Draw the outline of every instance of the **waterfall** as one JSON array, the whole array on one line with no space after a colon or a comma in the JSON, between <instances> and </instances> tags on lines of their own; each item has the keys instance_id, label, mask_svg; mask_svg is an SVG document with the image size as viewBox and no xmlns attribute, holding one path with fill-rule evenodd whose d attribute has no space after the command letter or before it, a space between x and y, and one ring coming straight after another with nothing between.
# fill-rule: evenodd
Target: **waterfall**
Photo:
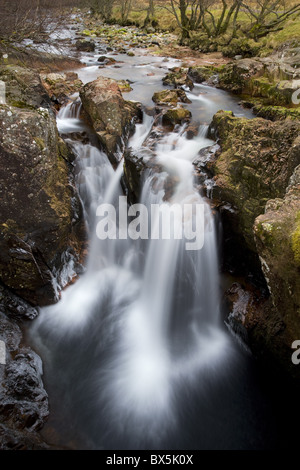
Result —
<instances>
[{"instance_id":1,"label":"waterfall","mask_svg":"<svg viewBox=\"0 0 300 470\"><path fill-rule=\"evenodd\" d=\"M115 173L106 155L90 143L83 143L72 138L72 133L84 130L78 104L71 103L61 110L57 118L60 132L65 135L76 156L76 181L90 233L90 247L86 270L79 280L62 292L60 303L43 309L32 330L33 341L45 350L49 367L57 367L57 355L66 366L74 369L74 377L80 377L71 389L77 398L86 395L94 434L98 433L99 421L103 420L111 431L123 436L128 433L138 439L144 437L157 438L177 423L177 390L183 384L191 384L202 370L215 367L222 363L223 352L228 340L220 327L219 296L219 279L214 219L210 207L194 186L192 163L200 149L212 143L206 137L207 127L201 127L196 138L189 140L185 138L185 128L163 136L153 151L165 171L158 174L152 171L146 174L140 202L147 208L150 215L152 205L168 209L190 207L189 217L193 227L197 226L203 233L204 243L202 249L186 250L188 239L184 238L137 240L128 239L99 240L95 231L97 206L104 203L117 205L122 193L120 182L123 166L122 161ZM144 114L144 121L137 129L129 144L138 156L152 127L154 119ZM167 199L165 188L170 175L175 183L170 195ZM182 220L174 213L174 233L182 228ZM152 228L161 222L161 214L158 210L151 219ZM203 224L197 225L197 206L203 207Z\"/></svg>"}]
</instances>

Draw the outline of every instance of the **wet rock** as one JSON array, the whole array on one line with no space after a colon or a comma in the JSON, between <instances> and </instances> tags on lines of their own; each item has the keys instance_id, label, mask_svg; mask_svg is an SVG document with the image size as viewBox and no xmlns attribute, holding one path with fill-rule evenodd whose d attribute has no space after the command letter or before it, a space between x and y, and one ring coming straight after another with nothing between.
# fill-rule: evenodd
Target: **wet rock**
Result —
<instances>
[{"instance_id":1,"label":"wet rock","mask_svg":"<svg viewBox=\"0 0 300 470\"><path fill-rule=\"evenodd\" d=\"M180 125L184 123L184 122L188 122L191 118L191 112L185 108L180 107L176 107L178 108L169 109L164 113L162 117L162 121L163 125L175 127L175 125L180 124Z\"/></svg>"},{"instance_id":2,"label":"wet rock","mask_svg":"<svg viewBox=\"0 0 300 470\"><path fill-rule=\"evenodd\" d=\"M118 161L117 155L118 151L123 151L125 143L134 127L134 122L141 114L140 109L138 105L129 101L125 101L123 97L116 81L105 77L99 77L98 79L85 85L80 93L83 106L89 116L101 143L107 152L113 163Z\"/></svg>"},{"instance_id":3,"label":"wet rock","mask_svg":"<svg viewBox=\"0 0 300 470\"><path fill-rule=\"evenodd\" d=\"M0 80L5 82L6 86L6 102L14 107L23 108L35 108L44 107L48 108L52 105L48 95L43 86L39 73L34 70L14 65L8 65L6 66L0 66Z\"/></svg>"},{"instance_id":4,"label":"wet rock","mask_svg":"<svg viewBox=\"0 0 300 470\"><path fill-rule=\"evenodd\" d=\"M0 308L4 310L9 317L20 318L24 318L32 320L38 315L38 310L21 298L13 293L3 286L0 285Z\"/></svg>"},{"instance_id":5,"label":"wet rock","mask_svg":"<svg viewBox=\"0 0 300 470\"><path fill-rule=\"evenodd\" d=\"M42 365L41 360L38 355L28 348L22 348L12 360L10 360L1 372L0 400L0 413L2 423L13 429L30 431L31 432L38 431L44 424L49 414L48 405L48 397L43 385L42 378Z\"/></svg>"},{"instance_id":6,"label":"wet rock","mask_svg":"<svg viewBox=\"0 0 300 470\"><path fill-rule=\"evenodd\" d=\"M131 85L130 87L130 82L127 80L117 80L117 83L121 92L124 93L131 92L132 90Z\"/></svg>"},{"instance_id":7,"label":"wet rock","mask_svg":"<svg viewBox=\"0 0 300 470\"><path fill-rule=\"evenodd\" d=\"M70 183L68 166L61 153L65 146L58 136L55 119L51 111L41 108L37 110L19 109L8 106L0 106L0 151L1 155L0 170L0 196L2 201L0 213L0 281L31 304L44 305L56 301L58 293L54 281L62 268L62 260L75 259L80 248L80 244L78 236L81 219L81 205L75 189Z\"/></svg>"},{"instance_id":8,"label":"wet rock","mask_svg":"<svg viewBox=\"0 0 300 470\"><path fill-rule=\"evenodd\" d=\"M104 65L108 65L115 64L117 61L113 58L111 57L101 56L98 58L98 62L100 62L104 64Z\"/></svg>"},{"instance_id":9,"label":"wet rock","mask_svg":"<svg viewBox=\"0 0 300 470\"><path fill-rule=\"evenodd\" d=\"M191 91L192 90L194 86L192 80L189 78L188 73L188 69L182 68L173 68L170 73L167 74L163 79L163 84L166 86L172 86L176 88L188 87Z\"/></svg>"},{"instance_id":10,"label":"wet rock","mask_svg":"<svg viewBox=\"0 0 300 470\"><path fill-rule=\"evenodd\" d=\"M67 102L69 98L69 96L79 91L82 86L82 82L78 78L78 74L70 72L68 73L59 73L41 74L41 78L43 85L51 99L55 104L61 105Z\"/></svg>"},{"instance_id":11,"label":"wet rock","mask_svg":"<svg viewBox=\"0 0 300 470\"><path fill-rule=\"evenodd\" d=\"M191 79L196 83L201 83L205 82L211 78L212 76L216 74L216 69L212 67L198 66L193 66L188 69L188 74Z\"/></svg>"},{"instance_id":12,"label":"wet rock","mask_svg":"<svg viewBox=\"0 0 300 470\"><path fill-rule=\"evenodd\" d=\"M78 51L89 52L93 52L95 49L95 43L93 40L79 39L80 40L76 41L76 48Z\"/></svg>"},{"instance_id":13,"label":"wet rock","mask_svg":"<svg viewBox=\"0 0 300 470\"><path fill-rule=\"evenodd\" d=\"M154 93L152 100L158 105L163 105L176 106L179 101L185 103L191 103L191 102L187 97L183 89L176 89L174 90L166 90Z\"/></svg>"}]
</instances>

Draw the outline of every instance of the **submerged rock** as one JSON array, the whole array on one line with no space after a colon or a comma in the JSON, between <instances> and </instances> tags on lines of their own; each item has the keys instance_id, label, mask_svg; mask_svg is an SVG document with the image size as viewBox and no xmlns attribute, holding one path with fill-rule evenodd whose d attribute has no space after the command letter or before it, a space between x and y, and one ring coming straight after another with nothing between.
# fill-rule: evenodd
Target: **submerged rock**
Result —
<instances>
[{"instance_id":1,"label":"submerged rock","mask_svg":"<svg viewBox=\"0 0 300 470\"><path fill-rule=\"evenodd\" d=\"M2 202L0 213L0 280L11 289L32 304L44 305L56 301L58 293L56 285L59 280L59 273L63 263L76 258L80 247L79 237L81 216L81 204L69 176L69 169L63 155L68 152L62 140L58 136L55 119L51 111L41 108L37 110L19 109L8 106L0 106L0 152L1 156L0 169L0 194Z\"/></svg>"},{"instance_id":2,"label":"submerged rock","mask_svg":"<svg viewBox=\"0 0 300 470\"><path fill-rule=\"evenodd\" d=\"M107 152L113 163L118 161L116 154L123 150L130 133L134 128L134 122L140 115L140 109L138 105L129 101L125 101L118 86L118 84L115 80L103 77L99 77L98 79L85 85L80 93L83 107L89 117L102 145Z\"/></svg>"}]
</instances>

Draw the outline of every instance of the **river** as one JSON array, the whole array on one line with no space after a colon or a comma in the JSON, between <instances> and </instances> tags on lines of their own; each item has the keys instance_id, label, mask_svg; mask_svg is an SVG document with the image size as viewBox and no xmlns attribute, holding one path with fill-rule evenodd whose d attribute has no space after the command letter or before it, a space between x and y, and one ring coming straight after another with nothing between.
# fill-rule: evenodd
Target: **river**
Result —
<instances>
[{"instance_id":1,"label":"river","mask_svg":"<svg viewBox=\"0 0 300 470\"><path fill-rule=\"evenodd\" d=\"M46 439L56 446L79 449L273 449L287 445L285 400L289 400L273 376L267 378L247 349L231 335L225 324L221 304L223 278L220 272L220 255L218 247L219 223L206 197L200 195L194 180L193 162L201 149L214 143L206 137L208 125L218 109L231 110L238 116L253 118L251 111L239 107L238 98L211 86L198 85L186 93L192 104L183 105L192 111L193 121L200 127L194 139L187 138L184 126L160 135L155 144L147 139L153 126L153 119L149 113L153 93L163 89L161 80L170 68L180 64L178 60L152 56L137 51L135 56L105 54L117 60L116 64L99 69L98 54L90 53L82 56L85 67L77 71L81 80L86 83L100 76L130 80L132 91L123 95L127 99L142 102L145 117L128 144L134 154L147 160L150 153L164 169L162 173L146 172L140 201L150 214L152 205L169 208L171 203L180 208L192 207L190 215L194 227L199 221L204 240L201 249L187 251L185 238L155 239L113 239L99 240L96 231L98 221L97 208L102 204L112 204L118 213L119 202L124 196L120 182L123 170L123 160L115 171L107 156L95 144L90 131L80 118L80 103L70 104L60 110L57 119L59 131L71 146L77 158L75 164L76 182L81 199L90 236L89 253L84 272L77 281L62 292L61 300L55 305L43 309L30 328L29 339L43 359L45 384L50 400L50 419L43 432ZM170 201L165 201L164 184L170 175L176 179L177 184ZM180 228L181 221L175 216L175 229ZM129 219L121 226L126 232ZM157 214L151 224L159 223ZM201 214L196 211L197 205L202 208Z\"/></svg>"}]
</instances>

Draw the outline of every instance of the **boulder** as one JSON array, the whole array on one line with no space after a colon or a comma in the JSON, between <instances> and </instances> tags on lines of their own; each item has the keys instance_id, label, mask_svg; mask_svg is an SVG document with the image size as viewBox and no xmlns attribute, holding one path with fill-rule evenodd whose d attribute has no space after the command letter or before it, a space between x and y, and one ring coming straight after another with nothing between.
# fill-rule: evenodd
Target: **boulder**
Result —
<instances>
[{"instance_id":1,"label":"boulder","mask_svg":"<svg viewBox=\"0 0 300 470\"><path fill-rule=\"evenodd\" d=\"M33 305L43 305L55 302L58 297L58 286L60 282L60 273L64 264L76 262L81 248L80 238L82 234L81 217L81 206L78 195L71 182L68 164L63 156L69 153L66 146L58 136L55 118L51 111L43 108L35 109L21 109L3 105L0 109L0 196L2 202L0 212L0 281Z\"/></svg>"},{"instance_id":2,"label":"boulder","mask_svg":"<svg viewBox=\"0 0 300 470\"><path fill-rule=\"evenodd\" d=\"M48 108L51 106L51 102L47 93L43 86L39 73L37 71L15 65L8 65L4 66L0 66L0 80L6 83L6 103L19 108L35 108L44 107Z\"/></svg>"},{"instance_id":3,"label":"boulder","mask_svg":"<svg viewBox=\"0 0 300 470\"><path fill-rule=\"evenodd\" d=\"M152 99L157 105L161 105L176 106L178 102L188 103L192 103L191 102L187 97L183 89L176 89L174 90L166 90L154 93Z\"/></svg>"},{"instance_id":4,"label":"boulder","mask_svg":"<svg viewBox=\"0 0 300 470\"><path fill-rule=\"evenodd\" d=\"M95 51L95 42L92 40L82 39L80 39L76 41L76 48L78 51L87 52L91 52Z\"/></svg>"},{"instance_id":5,"label":"boulder","mask_svg":"<svg viewBox=\"0 0 300 470\"><path fill-rule=\"evenodd\" d=\"M162 121L163 125L173 127L178 124L180 125L184 123L184 122L188 122L191 118L191 112L187 109L182 107L178 107L176 108L168 109L164 114L163 112Z\"/></svg>"},{"instance_id":6,"label":"boulder","mask_svg":"<svg viewBox=\"0 0 300 470\"><path fill-rule=\"evenodd\" d=\"M175 88L178 88L187 87L191 90L192 90L194 86L192 80L189 78L188 73L188 69L184 68L174 67L163 79L163 85L167 86L171 86Z\"/></svg>"},{"instance_id":7,"label":"boulder","mask_svg":"<svg viewBox=\"0 0 300 470\"><path fill-rule=\"evenodd\" d=\"M80 95L84 110L88 115L103 147L114 165L118 160L117 153L124 150L125 144L131 132L134 128L134 122L140 114L140 109L138 105L129 101L125 101L118 86L118 84L115 80L103 77L99 77L98 79L85 85L81 90Z\"/></svg>"},{"instance_id":8,"label":"boulder","mask_svg":"<svg viewBox=\"0 0 300 470\"><path fill-rule=\"evenodd\" d=\"M121 92L123 93L127 93L132 91L132 89L128 80L117 80L117 83Z\"/></svg>"},{"instance_id":9,"label":"boulder","mask_svg":"<svg viewBox=\"0 0 300 470\"><path fill-rule=\"evenodd\" d=\"M188 69L188 74L191 79L196 83L201 83L205 82L215 75L216 73L216 69L210 66L193 66Z\"/></svg>"},{"instance_id":10,"label":"boulder","mask_svg":"<svg viewBox=\"0 0 300 470\"><path fill-rule=\"evenodd\" d=\"M57 73L41 74L42 83L47 92L51 99L55 104L61 105L67 102L69 98L69 96L79 91L82 86L82 82L78 78L78 74L70 72L61 73Z\"/></svg>"}]
</instances>

